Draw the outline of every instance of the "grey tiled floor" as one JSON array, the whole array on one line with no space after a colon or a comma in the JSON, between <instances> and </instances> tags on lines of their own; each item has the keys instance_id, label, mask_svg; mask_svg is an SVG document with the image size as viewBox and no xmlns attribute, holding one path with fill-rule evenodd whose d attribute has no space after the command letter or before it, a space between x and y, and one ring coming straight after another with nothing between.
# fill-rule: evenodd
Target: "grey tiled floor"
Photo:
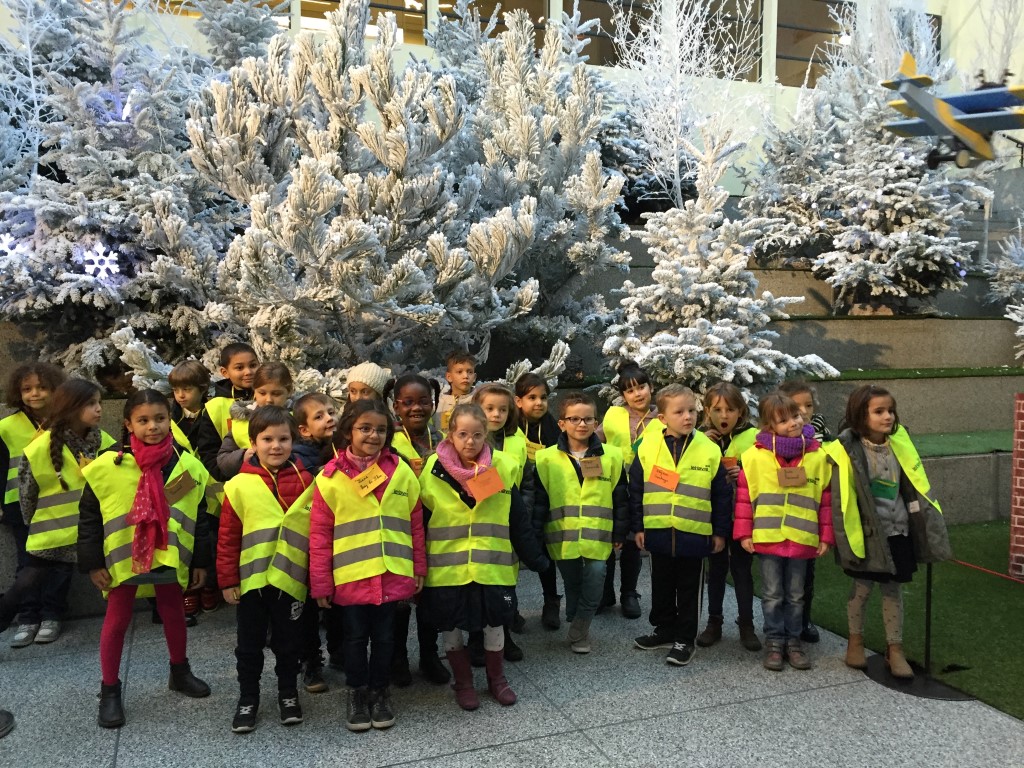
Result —
<instances>
[{"instance_id":1,"label":"grey tiled floor","mask_svg":"<svg viewBox=\"0 0 1024 768\"><path fill-rule=\"evenodd\" d=\"M735 626L727 619L725 640L710 650L701 650L687 669L668 667L659 651L643 652L632 647L631 637L649 631L646 619L627 621L614 610L595 619L593 654L574 657L564 643L564 631L548 632L539 627L540 593L535 574L521 575L520 596L529 631L519 638L527 660L509 667L508 676L520 698L516 707L502 708L484 694L481 709L469 714L457 709L450 691L416 678L413 687L393 692L399 722L390 731L350 734L343 726L344 697L341 674L330 671L331 692L314 696L303 694L306 722L290 729L277 724L272 675L266 678L260 726L254 734L236 737L228 729L237 693L233 667L233 613L227 609L203 617L199 627L190 631L189 654L196 672L214 687L211 698L188 700L166 689L167 660L160 628L149 623L148 613L138 613L127 643L123 673L128 724L119 731L104 731L95 725L100 618L72 622L56 644L11 651L6 633L0 646L0 706L15 711L18 727L0 743L0 767L30 766L275 766L572 766L930 766L1024 766L1024 724L979 702L946 702L917 699L883 688L842 664L843 640L827 634L812 651L815 668L808 672L769 673L739 645ZM646 562L640 590L648 597ZM477 670L478 688L483 688L483 671Z\"/></svg>"}]
</instances>

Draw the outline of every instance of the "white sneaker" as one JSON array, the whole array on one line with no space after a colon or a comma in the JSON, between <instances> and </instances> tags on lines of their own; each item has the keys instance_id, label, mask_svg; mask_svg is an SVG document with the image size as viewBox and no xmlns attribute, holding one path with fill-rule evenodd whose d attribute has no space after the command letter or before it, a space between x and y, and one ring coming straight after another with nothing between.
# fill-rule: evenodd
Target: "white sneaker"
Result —
<instances>
[{"instance_id":1,"label":"white sneaker","mask_svg":"<svg viewBox=\"0 0 1024 768\"><path fill-rule=\"evenodd\" d=\"M40 624L22 624L17 629L11 640L10 645L11 648L22 648L31 645L35 639L40 628Z\"/></svg>"},{"instance_id":2,"label":"white sneaker","mask_svg":"<svg viewBox=\"0 0 1024 768\"><path fill-rule=\"evenodd\" d=\"M35 636L34 642L38 644L45 644L53 642L60 636L61 630L61 625L59 621L55 620L44 620L41 624L38 632Z\"/></svg>"}]
</instances>

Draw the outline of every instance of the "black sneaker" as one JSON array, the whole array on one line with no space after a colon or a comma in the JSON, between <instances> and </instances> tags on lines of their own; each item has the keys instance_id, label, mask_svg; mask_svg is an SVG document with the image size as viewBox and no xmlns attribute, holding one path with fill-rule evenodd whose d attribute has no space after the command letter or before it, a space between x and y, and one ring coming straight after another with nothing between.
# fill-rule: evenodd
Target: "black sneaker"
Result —
<instances>
[{"instance_id":1,"label":"black sneaker","mask_svg":"<svg viewBox=\"0 0 1024 768\"><path fill-rule=\"evenodd\" d=\"M526 621L524 616L516 610L512 623L510 627L512 632L519 634L521 634L525 632Z\"/></svg>"},{"instance_id":2,"label":"black sneaker","mask_svg":"<svg viewBox=\"0 0 1024 768\"><path fill-rule=\"evenodd\" d=\"M635 592L628 592L621 595L621 609L623 617L630 619L636 619L641 617L641 608L639 600L639 595Z\"/></svg>"},{"instance_id":3,"label":"black sneaker","mask_svg":"<svg viewBox=\"0 0 1024 768\"><path fill-rule=\"evenodd\" d=\"M324 678L322 667L314 667L307 664L303 676L303 684L308 693L321 693L329 691L329 687Z\"/></svg>"},{"instance_id":4,"label":"black sneaker","mask_svg":"<svg viewBox=\"0 0 1024 768\"><path fill-rule=\"evenodd\" d=\"M371 700L371 712L370 719L372 727L376 729L385 729L391 727L395 722L395 718L391 707L390 694L388 688L370 691L369 695Z\"/></svg>"},{"instance_id":5,"label":"black sneaker","mask_svg":"<svg viewBox=\"0 0 1024 768\"><path fill-rule=\"evenodd\" d=\"M372 727L369 694L366 688L349 689L347 708L346 727L351 731L356 732L367 731Z\"/></svg>"},{"instance_id":6,"label":"black sneaker","mask_svg":"<svg viewBox=\"0 0 1024 768\"><path fill-rule=\"evenodd\" d=\"M240 699L237 705L231 728L233 733L247 733L255 730L259 705L257 701L245 699Z\"/></svg>"},{"instance_id":7,"label":"black sneaker","mask_svg":"<svg viewBox=\"0 0 1024 768\"><path fill-rule=\"evenodd\" d=\"M509 627L504 628L505 637L503 653L504 660L510 662L518 662L523 660L524 656L522 649L518 645L511 636Z\"/></svg>"},{"instance_id":8,"label":"black sneaker","mask_svg":"<svg viewBox=\"0 0 1024 768\"><path fill-rule=\"evenodd\" d=\"M804 642L811 643L816 643L820 641L820 634L818 628L813 623L809 622L803 628L800 635L800 639Z\"/></svg>"},{"instance_id":9,"label":"black sneaker","mask_svg":"<svg viewBox=\"0 0 1024 768\"><path fill-rule=\"evenodd\" d=\"M675 642L666 657L666 663L677 666L686 666L694 657L696 650L692 644Z\"/></svg>"},{"instance_id":10,"label":"black sneaker","mask_svg":"<svg viewBox=\"0 0 1024 768\"><path fill-rule=\"evenodd\" d=\"M297 690L279 693L279 699L280 721L282 725L293 725L303 723L303 712L299 702Z\"/></svg>"},{"instance_id":11,"label":"black sneaker","mask_svg":"<svg viewBox=\"0 0 1024 768\"><path fill-rule=\"evenodd\" d=\"M634 643L637 648L644 650L650 650L666 648L672 648L674 644L673 640L669 637L659 634L656 632L649 635L642 636L635 638Z\"/></svg>"}]
</instances>

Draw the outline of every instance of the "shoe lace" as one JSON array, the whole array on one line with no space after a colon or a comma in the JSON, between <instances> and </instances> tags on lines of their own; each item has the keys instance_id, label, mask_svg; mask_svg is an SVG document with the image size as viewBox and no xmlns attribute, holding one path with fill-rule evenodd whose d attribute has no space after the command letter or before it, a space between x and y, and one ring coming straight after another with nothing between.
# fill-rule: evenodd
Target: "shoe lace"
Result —
<instances>
[{"instance_id":1,"label":"shoe lace","mask_svg":"<svg viewBox=\"0 0 1024 768\"><path fill-rule=\"evenodd\" d=\"M674 642L672 650L682 652L686 652L687 648L686 644L678 642Z\"/></svg>"},{"instance_id":2,"label":"shoe lace","mask_svg":"<svg viewBox=\"0 0 1024 768\"><path fill-rule=\"evenodd\" d=\"M255 709L254 705L239 705L238 710L238 715L242 716L251 715L254 709Z\"/></svg>"},{"instance_id":3,"label":"shoe lace","mask_svg":"<svg viewBox=\"0 0 1024 768\"><path fill-rule=\"evenodd\" d=\"M296 707L298 704L298 698L282 698L281 701L281 707L287 708Z\"/></svg>"}]
</instances>

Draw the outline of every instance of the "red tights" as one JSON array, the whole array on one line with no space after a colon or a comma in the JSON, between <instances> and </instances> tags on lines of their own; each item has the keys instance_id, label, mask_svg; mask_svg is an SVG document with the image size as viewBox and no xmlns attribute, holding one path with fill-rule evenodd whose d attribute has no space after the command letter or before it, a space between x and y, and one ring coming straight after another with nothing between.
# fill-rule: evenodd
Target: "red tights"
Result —
<instances>
[{"instance_id":1,"label":"red tights","mask_svg":"<svg viewBox=\"0 0 1024 768\"><path fill-rule=\"evenodd\" d=\"M119 679L119 671L126 632L132 619L134 602L137 589L136 585L122 584L109 591L107 609L100 637L100 654L102 681L105 685L115 685ZM172 665L186 662L186 632L182 589L178 583L155 585L157 611L162 619L164 632Z\"/></svg>"}]
</instances>

